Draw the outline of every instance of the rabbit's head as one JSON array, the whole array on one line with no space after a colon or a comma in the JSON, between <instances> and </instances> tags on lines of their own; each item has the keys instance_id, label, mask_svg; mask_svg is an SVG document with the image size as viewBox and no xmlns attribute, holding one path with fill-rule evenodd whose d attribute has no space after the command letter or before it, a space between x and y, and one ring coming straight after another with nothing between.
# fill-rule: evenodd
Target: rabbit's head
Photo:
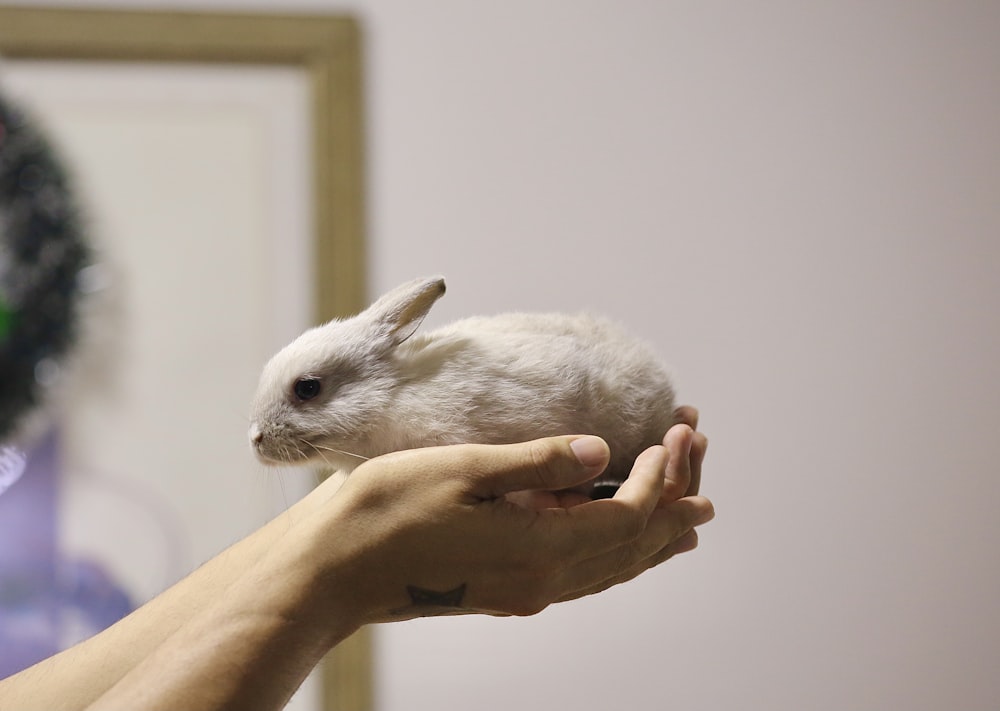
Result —
<instances>
[{"instance_id":1,"label":"rabbit's head","mask_svg":"<svg viewBox=\"0 0 1000 711\"><path fill-rule=\"evenodd\" d=\"M393 356L397 346L413 335L433 304L445 291L444 278L434 277L411 281L387 293L360 314L344 320L335 320L306 332L275 355L264 367L252 405L249 435L252 448L260 459L269 463L291 463L312 460L343 460L343 455L352 455L351 443L360 441L387 416L391 416L388 407L400 375Z\"/></svg>"}]
</instances>

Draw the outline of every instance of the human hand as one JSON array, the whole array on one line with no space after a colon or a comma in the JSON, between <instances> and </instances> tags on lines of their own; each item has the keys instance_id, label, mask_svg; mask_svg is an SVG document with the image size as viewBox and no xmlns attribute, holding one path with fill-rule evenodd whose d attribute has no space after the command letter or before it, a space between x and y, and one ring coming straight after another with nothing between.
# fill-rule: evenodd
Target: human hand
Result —
<instances>
[{"instance_id":1,"label":"human hand","mask_svg":"<svg viewBox=\"0 0 1000 711\"><path fill-rule=\"evenodd\" d=\"M338 508L337 537L349 536L351 543L351 589L358 616L368 622L441 614L481 613L531 615L553 603L595 593L631 578L694 545L693 529L714 517L712 503L700 496L679 496L691 489L701 466L694 430L686 423L671 429L663 445L652 446L638 457L630 476L613 498L545 509L522 506L507 498L513 491L557 491L577 486L597 476L609 462L608 446L597 437L554 437L513 445L461 445L398 452L371 460L357 469L330 503Z\"/></svg>"},{"instance_id":2,"label":"human hand","mask_svg":"<svg viewBox=\"0 0 1000 711\"><path fill-rule=\"evenodd\" d=\"M659 506L665 506L682 497L697 496L700 486L702 467L707 450L708 438L697 430L700 412L692 406L681 406L675 412L675 424L664 437L663 446L667 448L669 457L665 473L664 485ZM562 506L566 508L590 501L590 497L573 490L555 492L525 491L508 494L508 499L535 508ZM692 550L698 546L698 532L693 528L661 551L658 555L647 560L646 564L618 577L610 584L604 584L575 597L601 591L612 585L627 581L649 568L667 560L675 555Z\"/></svg>"},{"instance_id":3,"label":"human hand","mask_svg":"<svg viewBox=\"0 0 1000 711\"><path fill-rule=\"evenodd\" d=\"M685 496L693 496L699 493L702 466L707 449L708 441L704 434L697 431L700 412L693 406L680 406L674 412L675 424L664 437L663 444L670 454L662 497L665 504ZM556 491L517 491L507 495L508 500L526 507L540 509L560 507L567 508L591 501L591 495L575 489Z\"/></svg>"}]
</instances>

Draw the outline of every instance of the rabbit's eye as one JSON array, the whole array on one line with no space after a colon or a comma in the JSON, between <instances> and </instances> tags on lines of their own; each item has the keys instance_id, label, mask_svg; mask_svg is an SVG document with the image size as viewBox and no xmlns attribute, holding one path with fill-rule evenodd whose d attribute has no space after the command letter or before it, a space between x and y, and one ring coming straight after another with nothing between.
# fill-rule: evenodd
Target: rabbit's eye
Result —
<instances>
[{"instance_id":1,"label":"rabbit's eye","mask_svg":"<svg viewBox=\"0 0 1000 711\"><path fill-rule=\"evenodd\" d=\"M295 395L299 400L304 401L310 400L316 397L320 392L321 388L321 384L319 380L314 378L301 378L294 383L293 390Z\"/></svg>"}]
</instances>

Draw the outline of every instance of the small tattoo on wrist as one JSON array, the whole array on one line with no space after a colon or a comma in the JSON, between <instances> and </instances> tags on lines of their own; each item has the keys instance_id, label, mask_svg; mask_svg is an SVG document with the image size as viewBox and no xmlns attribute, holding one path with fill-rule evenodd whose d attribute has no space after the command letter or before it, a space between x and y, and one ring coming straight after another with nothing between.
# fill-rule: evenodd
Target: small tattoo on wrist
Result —
<instances>
[{"instance_id":1,"label":"small tattoo on wrist","mask_svg":"<svg viewBox=\"0 0 1000 711\"><path fill-rule=\"evenodd\" d=\"M412 614L416 613L422 616L444 615L453 614L464 610L462 605L467 586L463 583L454 589L445 591L438 591L407 584L407 593L410 599L410 605L392 610L389 612L394 615Z\"/></svg>"}]
</instances>

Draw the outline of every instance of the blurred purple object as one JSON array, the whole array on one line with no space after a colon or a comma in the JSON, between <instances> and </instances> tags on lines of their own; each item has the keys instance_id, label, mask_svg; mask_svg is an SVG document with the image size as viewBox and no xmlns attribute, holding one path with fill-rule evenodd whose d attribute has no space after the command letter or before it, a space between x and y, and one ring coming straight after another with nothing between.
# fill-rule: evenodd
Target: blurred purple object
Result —
<instances>
[{"instance_id":1,"label":"blurred purple object","mask_svg":"<svg viewBox=\"0 0 1000 711\"><path fill-rule=\"evenodd\" d=\"M132 611L134 607L126 592L115 583L98 562L83 560L63 560L58 549L57 507L60 464L57 432L53 429L28 453L24 473L0 495L0 679L60 651L63 641L96 633Z\"/></svg>"}]
</instances>

